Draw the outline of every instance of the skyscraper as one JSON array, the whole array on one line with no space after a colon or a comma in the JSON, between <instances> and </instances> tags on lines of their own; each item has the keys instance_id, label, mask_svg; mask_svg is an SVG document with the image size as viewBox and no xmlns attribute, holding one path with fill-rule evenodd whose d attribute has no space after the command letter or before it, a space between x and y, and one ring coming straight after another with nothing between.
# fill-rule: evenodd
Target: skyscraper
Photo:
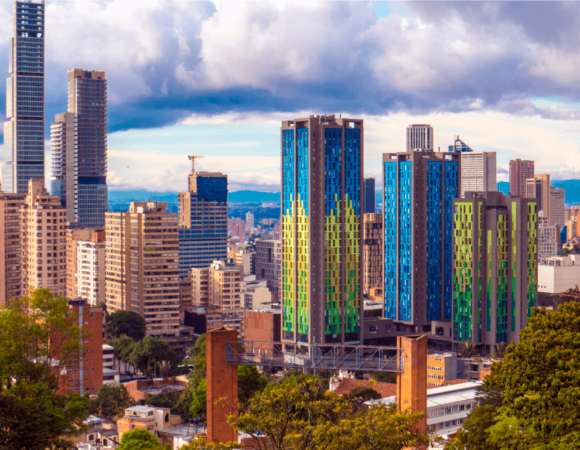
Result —
<instances>
[{"instance_id":1,"label":"skyscraper","mask_svg":"<svg viewBox=\"0 0 580 450\"><path fill-rule=\"evenodd\" d=\"M68 72L68 113L56 114L55 121L51 126L51 143L53 155L53 173L55 177L52 186L53 193L61 197L61 201L67 210L67 221L77 222L82 226L90 228L103 228L108 207L108 192L106 183L107 169L107 82L104 71L86 71L82 69L73 69Z\"/></svg>"},{"instance_id":2,"label":"skyscraper","mask_svg":"<svg viewBox=\"0 0 580 450\"><path fill-rule=\"evenodd\" d=\"M256 277L267 280L267 285L271 292L273 292L279 300L279 281L281 266L282 244L280 240L266 240L258 239L255 241L256 251Z\"/></svg>"},{"instance_id":3,"label":"skyscraper","mask_svg":"<svg viewBox=\"0 0 580 450\"><path fill-rule=\"evenodd\" d=\"M509 161L509 173L510 195L516 195L522 197L526 197L526 179L534 177L534 161L517 159Z\"/></svg>"},{"instance_id":4,"label":"skyscraper","mask_svg":"<svg viewBox=\"0 0 580 450\"><path fill-rule=\"evenodd\" d=\"M376 211L376 189L375 178L365 178L364 182L365 188L364 193L365 197L364 198L364 210L365 214L374 214Z\"/></svg>"},{"instance_id":5,"label":"skyscraper","mask_svg":"<svg viewBox=\"0 0 580 450\"><path fill-rule=\"evenodd\" d=\"M496 152L470 152L461 153L461 198L465 197L465 192L470 191L476 192L497 191L497 184Z\"/></svg>"},{"instance_id":6,"label":"skyscraper","mask_svg":"<svg viewBox=\"0 0 580 450\"><path fill-rule=\"evenodd\" d=\"M469 153L474 151L472 148L459 138L459 136L456 136L453 145L449 146L449 152L465 153Z\"/></svg>"},{"instance_id":7,"label":"skyscraper","mask_svg":"<svg viewBox=\"0 0 580 450\"><path fill-rule=\"evenodd\" d=\"M361 253L363 218L361 207L364 184L363 156L364 152L364 127L361 119L337 118L333 115L316 116L312 115L308 118L283 121L281 138L282 156L282 241L283 245L282 276L283 337L285 341L312 343L362 342L360 323L362 315L362 274Z\"/></svg>"},{"instance_id":8,"label":"skyscraper","mask_svg":"<svg viewBox=\"0 0 580 450\"><path fill-rule=\"evenodd\" d=\"M251 233L254 227L254 214L251 212L247 212L246 215L246 232Z\"/></svg>"},{"instance_id":9,"label":"skyscraper","mask_svg":"<svg viewBox=\"0 0 580 450\"><path fill-rule=\"evenodd\" d=\"M363 287L363 292L368 292L370 288L383 286L383 276L384 260L382 256L384 244L383 243L383 218L381 214L364 214L363 251L363 270L364 274Z\"/></svg>"},{"instance_id":10,"label":"skyscraper","mask_svg":"<svg viewBox=\"0 0 580 450\"><path fill-rule=\"evenodd\" d=\"M0 198L0 306L11 298L19 298L26 294L22 289L22 281L21 277L22 273L22 225L21 210L26 198L26 194L10 193L5 193L1 192Z\"/></svg>"},{"instance_id":11,"label":"skyscraper","mask_svg":"<svg viewBox=\"0 0 580 450\"><path fill-rule=\"evenodd\" d=\"M548 219L548 223L551 224L550 213L550 198L551 200L550 191L550 174L535 174L534 176L526 180L526 193L525 197L537 199L538 212L543 210L544 217Z\"/></svg>"},{"instance_id":12,"label":"skyscraper","mask_svg":"<svg viewBox=\"0 0 580 450\"><path fill-rule=\"evenodd\" d=\"M180 220L179 241L179 257L180 277L188 277L192 268L207 268L216 260L227 260L227 222L228 200L228 185L227 175L217 172L195 172L195 160L199 156L189 156L192 163L192 172L188 177L188 192L179 192L179 216Z\"/></svg>"},{"instance_id":13,"label":"skyscraper","mask_svg":"<svg viewBox=\"0 0 580 450\"><path fill-rule=\"evenodd\" d=\"M550 204L549 225L555 225L564 226L565 222L565 189L556 188L550 185Z\"/></svg>"},{"instance_id":14,"label":"skyscraper","mask_svg":"<svg viewBox=\"0 0 580 450\"><path fill-rule=\"evenodd\" d=\"M8 193L27 193L29 179L34 178L44 178L44 29L44 16L45 8L44 1L37 3L33 2L15 1L13 9L13 27L14 35L10 40L9 70L10 76L7 80L6 111L7 120L4 125L4 164L2 168L2 189Z\"/></svg>"},{"instance_id":15,"label":"skyscraper","mask_svg":"<svg viewBox=\"0 0 580 450\"><path fill-rule=\"evenodd\" d=\"M453 328L455 341L470 341L479 346L485 346L487 353L495 353L495 346L502 342L519 342L519 332L525 327L536 302L537 280L537 239L538 221L537 200L507 195L497 192L468 192L465 199L454 199L454 230L455 236L454 265Z\"/></svg>"},{"instance_id":16,"label":"skyscraper","mask_svg":"<svg viewBox=\"0 0 580 450\"><path fill-rule=\"evenodd\" d=\"M422 124L416 124L414 125L410 125L407 129L407 152L416 150L429 151L433 151L434 147L434 130L430 125Z\"/></svg>"},{"instance_id":17,"label":"skyscraper","mask_svg":"<svg viewBox=\"0 0 580 450\"><path fill-rule=\"evenodd\" d=\"M453 244L452 227L453 215L452 211L453 201L460 194L461 155L456 153L411 151L383 154L384 186L383 195L384 253L385 263L384 282L385 316L397 322L401 331L416 333L430 330L430 321L452 320L452 252Z\"/></svg>"}]
</instances>

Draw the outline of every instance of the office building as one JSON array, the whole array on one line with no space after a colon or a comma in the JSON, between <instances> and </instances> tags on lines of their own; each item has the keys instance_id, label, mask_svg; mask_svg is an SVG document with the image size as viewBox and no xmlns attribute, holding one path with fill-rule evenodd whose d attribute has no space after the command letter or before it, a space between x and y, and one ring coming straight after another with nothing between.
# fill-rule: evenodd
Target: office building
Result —
<instances>
[{"instance_id":1,"label":"office building","mask_svg":"<svg viewBox=\"0 0 580 450\"><path fill-rule=\"evenodd\" d=\"M52 184L52 192L60 197L67 210L67 221L78 222L82 227L95 228L104 228L105 214L108 208L108 193L106 181L107 171L107 82L104 71L88 71L76 68L68 71L68 112L55 115L55 121L51 126L52 166L55 179Z\"/></svg>"},{"instance_id":2,"label":"office building","mask_svg":"<svg viewBox=\"0 0 580 450\"><path fill-rule=\"evenodd\" d=\"M269 289L276 297L279 301L279 279L281 276L282 250L282 242L278 240L265 240L259 239L255 241L256 253L256 275L258 278L267 280L267 285Z\"/></svg>"},{"instance_id":3,"label":"office building","mask_svg":"<svg viewBox=\"0 0 580 450\"><path fill-rule=\"evenodd\" d=\"M178 257L179 251L178 214L166 213L167 203L157 202L132 202L127 213L106 213L106 255L105 298L109 313L121 310L138 312L145 320L147 327L147 334L162 338L171 338L179 335L179 325L180 302Z\"/></svg>"},{"instance_id":4,"label":"office building","mask_svg":"<svg viewBox=\"0 0 580 450\"><path fill-rule=\"evenodd\" d=\"M526 198L533 198L537 199L538 211L543 211L545 217L551 225L550 211L551 207L550 203L551 197L550 174L535 174L534 177L526 180Z\"/></svg>"},{"instance_id":5,"label":"office building","mask_svg":"<svg viewBox=\"0 0 580 450\"><path fill-rule=\"evenodd\" d=\"M429 353L427 356L427 386L443 386L447 381L456 380L457 378L457 354L453 352L445 352L441 353Z\"/></svg>"},{"instance_id":6,"label":"office building","mask_svg":"<svg viewBox=\"0 0 580 450\"><path fill-rule=\"evenodd\" d=\"M238 266L242 268L242 277L256 274L256 253L252 245L246 244L239 244L233 246L230 251L230 258L233 264Z\"/></svg>"},{"instance_id":7,"label":"office building","mask_svg":"<svg viewBox=\"0 0 580 450\"><path fill-rule=\"evenodd\" d=\"M255 281L243 282L241 283L242 289L241 288L242 293L243 307L247 309L255 310L264 308L272 304L272 294L268 288L266 280L253 280Z\"/></svg>"},{"instance_id":8,"label":"office building","mask_svg":"<svg viewBox=\"0 0 580 450\"><path fill-rule=\"evenodd\" d=\"M245 233L245 224L244 220L240 219L228 219L228 235L232 235L232 238L237 238L243 240Z\"/></svg>"},{"instance_id":9,"label":"office building","mask_svg":"<svg viewBox=\"0 0 580 450\"><path fill-rule=\"evenodd\" d=\"M26 194L10 193L0 192L0 306L11 298L19 298L26 294L22 289L22 261L23 253L21 235L21 210L26 198Z\"/></svg>"},{"instance_id":10,"label":"office building","mask_svg":"<svg viewBox=\"0 0 580 450\"><path fill-rule=\"evenodd\" d=\"M465 198L465 192L472 191L484 192L497 190L497 185L496 180L497 176L496 157L496 152L475 152L471 151L469 152L461 153L461 197Z\"/></svg>"},{"instance_id":11,"label":"office building","mask_svg":"<svg viewBox=\"0 0 580 450\"><path fill-rule=\"evenodd\" d=\"M370 288L377 287L382 287L383 283L383 267L384 261L382 257L384 244L383 241L383 218L381 214L364 214L363 242L363 291L365 294L369 292Z\"/></svg>"},{"instance_id":12,"label":"office building","mask_svg":"<svg viewBox=\"0 0 580 450\"><path fill-rule=\"evenodd\" d=\"M44 186L44 178L31 178L28 183L29 185L27 197L22 207L22 244L22 293L27 293L30 289L47 288L57 295L66 295L66 246L65 241L66 219L65 211L61 204L59 197L49 194Z\"/></svg>"},{"instance_id":13,"label":"office building","mask_svg":"<svg viewBox=\"0 0 580 450\"><path fill-rule=\"evenodd\" d=\"M444 152L403 152L383 154L384 186L383 216L384 232L384 282L385 318L394 320L401 331L415 333L431 330L430 321L452 320L452 295L453 201L460 193L461 154Z\"/></svg>"},{"instance_id":14,"label":"office building","mask_svg":"<svg viewBox=\"0 0 580 450\"><path fill-rule=\"evenodd\" d=\"M534 161L517 159L509 161L509 173L510 195L516 195L522 197L527 197L526 180L530 178L534 178L534 168L535 164Z\"/></svg>"},{"instance_id":15,"label":"office building","mask_svg":"<svg viewBox=\"0 0 580 450\"><path fill-rule=\"evenodd\" d=\"M557 225L549 225L540 221L538 227L538 264L545 264L546 259L558 255L560 248L560 227Z\"/></svg>"},{"instance_id":16,"label":"office building","mask_svg":"<svg viewBox=\"0 0 580 450\"><path fill-rule=\"evenodd\" d=\"M433 151L434 147L434 130L430 125L422 124L416 124L407 126L407 152L418 150L423 151Z\"/></svg>"},{"instance_id":17,"label":"office building","mask_svg":"<svg viewBox=\"0 0 580 450\"><path fill-rule=\"evenodd\" d=\"M519 342L519 332L526 327L533 308L536 304L537 278L537 248L538 214L536 199L505 195L498 192L474 193L469 192L464 199L455 199L454 204L454 297L453 332L455 342L471 341L477 346L485 347L485 353L494 354L498 343Z\"/></svg>"},{"instance_id":18,"label":"office building","mask_svg":"<svg viewBox=\"0 0 580 450\"><path fill-rule=\"evenodd\" d=\"M246 228L245 230L246 232L251 234L254 227L254 214L251 212L247 212L245 218L246 216L245 225L246 223Z\"/></svg>"},{"instance_id":19,"label":"office building","mask_svg":"<svg viewBox=\"0 0 580 450\"><path fill-rule=\"evenodd\" d=\"M357 119L337 118L333 115L317 116L312 115L308 118L282 121L282 239L283 251L282 280L283 336L284 341L316 343L362 342L360 327L362 312L362 275L361 253L363 221L362 209L364 186L364 121Z\"/></svg>"},{"instance_id":20,"label":"office building","mask_svg":"<svg viewBox=\"0 0 580 450\"><path fill-rule=\"evenodd\" d=\"M208 268L214 260L225 260L227 256L227 224L228 198L227 175L217 172L195 172L195 160L197 156L188 157L192 162L192 171L188 178L188 192L179 193L179 217L180 221L179 238L179 277L187 277L192 267L199 268Z\"/></svg>"},{"instance_id":21,"label":"office building","mask_svg":"<svg viewBox=\"0 0 580 450\"><path fill-rule=\"evenodd\" d=\"M580 272L580 255L569 255L564 257L556 256L548 258L543 263L538 266L538 292L557 294L579 286Z\"/></svg>"},{"instance_id":22,"label":"office building","mask_svg":"<svg viewBox=\"0 0 580 450\"><path fill-rule=\"evenodd\" d=\"M45 177L44 161L44 57L45 51L44 42L45 2L35 2L15 1L13 7L13 35L9 42L9 77L6 84L6 121L4 125L4 162L1 173L3 190L7 193L27 193L29 179Z\"/></svg>"},{"instance_id":23,"label":"office building","mask_svg":"<svg viewBox=\"0 0 580 450\"><path fill-rule=\"evenodd\" d=\"M365 178L364 203L364 210L365 214L374 214L376 211L376 193L375 178Z\"/></svg>"},{"instance_id":24,"label":"office building","mask_svg":"<svg viewBox=\"0 0 580 450\"><path fill-rule=\"evenodd\" d=\"M68 229L66 235L67 265L67 283L66 294L68 298L80 298L85 300L91 305L95 306L105 302L105 258L106 242L105 231L101 229Z\"/></svg>"},{"instance_id":25,"label":"office building","mask_svg":"<svg viewBox=\"0 0 580 450\"><path fill-rule=\"evenodd\" d=\"M473 152L475 151L458 137L460 136L455 136L453 145L449 146L449 152L464 153L468 153Z\"/></svg>"},{"instance_id":26,"label":"office building","mask_svg":"<svg viewBox=\"0 0 580 450\"><path fill-rule=\"evenodd\" d=\"M234 310L238 310L242 308L241 294L242 268L238 266L228 265L223 261L215 261L207 268L191 268L192 290L192 299L194 307L210 308L218 309L222 311Z\"/></svg>"},{"instance_id":27,"label":"office building","mask_svg":"<svg viewBox=\"0 0 580 450\"><path fill-rule=\"evenodd\" d=\"M556 188L550 185L550 205L549 220L549 224L553 226L556 225L560 226L564 226L565 222L565 189Z\"/></svg>"}]
</instances>

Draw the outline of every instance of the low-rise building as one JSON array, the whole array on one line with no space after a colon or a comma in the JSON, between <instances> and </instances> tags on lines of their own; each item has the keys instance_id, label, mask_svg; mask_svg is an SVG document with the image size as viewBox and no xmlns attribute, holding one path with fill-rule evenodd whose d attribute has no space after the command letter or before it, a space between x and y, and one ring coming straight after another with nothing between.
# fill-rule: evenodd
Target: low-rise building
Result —
<instances>
[{"instance_id":1,"label":"low-rise building","mask_svg":"<svg viewBox=\"0 0 580 450\"><path fill-rule=\"evenodd\" d=\"M501 361L501 359L489 358L481 358L478 357L474 358L457 358L457 373L459 378L470 381L483 381L485 377L491 373L491 366L494 361Z\"/></svg>"},{"instance_id":2,"label":"low-rise building","mask_svg":"<svg viewBox=\"0 0 580 450\"><path fill-rule=\"evenodd\" d=\"M436 353L428 354L427 363L427 384L430 386L439 386L443 385L448 381L457 379L457 354L453 352L446 352L442 353Z\"/></svg>"},{"instance_id":3,"label":"low-rise building","mask_svg":"<svg viewBox=\"0 0 580 450\"><path fill-rule=\"evenodd\" d=\"M262 304L272 302L272 294L267 285L266 279L261 281L255 280L254 281L244 282L243 285L243 296L244 308L249 309L260 309Z\"/></svg>"},{"instance_id":4,"label":"low-rise building","mask_svg":"<svg viewBox=\"0 0 580 450\"><path fill-rule=\"evenodd\" d=\"M162 432L170 428L183 422L182 416L170 414L170 408L146 406L139 405L130 408L126 408L124 416L117 421L119 440L122 439L123 434L140 428L147 430L155 436L163 446L167 442L163 442L162 436Z\"/></svg>"},{"instance_id":5,"label":"low-rise building","mask_svg":"<svg viewBox=\"0 0 580 450\"><path fill-rule=\"evenodd\" d=\"M207 331L210 331L222 328L233 329L237 330L239 339L244 339L244 309L239 309L237 310L230 310L226 311L218 310L214 310L208 311L206 315L207 325Z\"/></svg>"},{"instance_id":6,"label":"low-rise building","mask_svg":"<svg viewBox=\"0 0 580 450\"><path fill-rule=\"evenodd\" d=\"M178 376L176 377L132 380L128 382L123 383L133 400L137 401L141 401L146 399L148 395L158 395L172 391L184 391L188 381L185 376Z\"/></svg>"},{"instance_id":7,"label":"low-rise building","mask_svg":"<svg viewBox=\"0 0 580 450\"><path fill-rule=\"evenodd\" d=\"M538 268L538 292L553 293L559 293L575 287L580 284L580 255L571 255L563 257L555 257L547 258L545 264L540 264Z\"/></svg>"}]
</instances>

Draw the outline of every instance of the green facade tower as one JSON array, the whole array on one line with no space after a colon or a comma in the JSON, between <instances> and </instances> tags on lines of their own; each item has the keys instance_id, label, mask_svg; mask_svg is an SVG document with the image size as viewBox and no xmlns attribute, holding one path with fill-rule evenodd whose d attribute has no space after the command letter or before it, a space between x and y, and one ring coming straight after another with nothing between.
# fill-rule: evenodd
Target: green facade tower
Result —
<instances>
[{"instance_id":1,"label":"green facade tower","mask_svg":"<svg viewBox=\"0 0 580 450\"><path fill-rule=\"evenodd\" d=\"M472 341L476 346L485 347L485 353L494 354L498 343L519 342L519 331L526 327L532 308L536 305L537 287L537 250L538 216L536 199L505 195L498 192L466 192L466 199L454 199L454 247L453 342Z\"/></svg>"}]
</instances>

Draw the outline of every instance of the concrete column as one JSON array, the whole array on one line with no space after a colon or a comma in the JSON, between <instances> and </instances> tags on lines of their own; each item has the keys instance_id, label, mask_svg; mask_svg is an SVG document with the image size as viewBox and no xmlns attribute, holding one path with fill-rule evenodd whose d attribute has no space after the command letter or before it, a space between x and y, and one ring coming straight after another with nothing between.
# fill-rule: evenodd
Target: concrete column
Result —
<instances>
[{"instance_id":1,"label":"concrete column","mask_svg":"<svg viewBox=\"0 0 580 450\"><path fill-rule=\"evenodd\" d=\"M237 430L230 426L227 421L227 417L237 413L238 385L237 365L226 364L226 352L225 341L238 341L237 330L220 329L206 333L207 341L206 347L207 355L207 442L238 442ZM219 404L215 404L219 399L224 399Z\"/></svg>"},{"instance_id":2,"label":"concrete column","mask_svg":"<svg viewBox=\"0 0 580 450\"><path fill-rule=\"evenodd\" d=\"M403 362L403 372L397 374L397 405L399 410L403 410L410 409L414 412L422 412L426 415L416 423L418 433L426 433L427 427L427 335L420 335L418 336L401 336L397 337L397 347L403 350L403 354L399 354L399 363Z\"/></svg>"}]
</instances>

